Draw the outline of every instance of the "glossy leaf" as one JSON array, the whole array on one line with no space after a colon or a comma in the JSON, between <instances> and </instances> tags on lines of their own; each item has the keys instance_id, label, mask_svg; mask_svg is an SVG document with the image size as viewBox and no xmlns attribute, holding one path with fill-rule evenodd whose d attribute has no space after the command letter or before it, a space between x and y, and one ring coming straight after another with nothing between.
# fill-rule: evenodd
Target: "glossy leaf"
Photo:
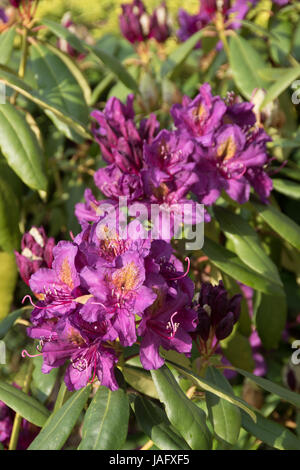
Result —
<instances>
[{"instance_id":1,"label":"glossy leaf","mask_svg":"<svg viewBox=\"0 0 300 470\"><path fill-rule=\"evenodd\" d=\"M270 205L263 205L253 200L252 203L253 206L265 222L277 233L285 240L289 242L293 246L299 250L300 248L300 227L292 220L284 214L274 207Z\"/></svg>"},{"instance_id":2,"label":"glossy leaf","mask_svg":"<svg viewBox=\"0 0 300 470\"><path fill-rule=\"evenodd\" d=\"M214 211L222 229L233 243L235 248L235 252L242 261L253 270L258 272L263 276L272 280L274 284L278 286L280 292L282 288L282 283L280 279L278 271L275 265L262 248L260 240L254 229L240 216L222 207L215 207Z\"/></svg>"},{"instance_id":3,"label":"glossy leaf","mask_svg":"<svg viewBox=\"0 0 300 470\"><path fill-rule=\"evenodd\" d=\"M205 33L205 29L202 29L194 34L187 40L183 43L178 46L175 50L171 52L166 61L162 66L161 73L162 76L168 76L170 79L172 76L184 62L192 51L194 50L195 46L203 36Z\"/></svg>"},{"instance_id":4,"label":"glossy leaf","mask_svg":"<svg viewBox=\"0 0 300 470\"><path fill-rule=\"evenodd\" d=\"M296 436L289 430L278 423L266 418L260 414L260 412L255 411L257 422L255 423L242 411L242 425L249 433L270 446L280 450L300 450L300 439Z\"/></svg>"},{"instance_id":5,"label":"glossy leaf","mask_svg":"<svg viewBox=\"0 0 300 470\"><path fill-rule=\"evenodd\" d=\"M33 373L32 378L31 389L34 395L40 402L45 403L49 397L52 391L59 373L59 369L57 368L52 369L48 374L43 373L41 370L43 362L42 356L38 356L33 359L35 367Z\"/></svg>"},{"instance_id":6,"label":"glossy leaf","mask_svg":"<svg viewBox=\"0 0 300 470\"><path fill-rule=\"evenodd\" d=\"M158 395L150 373L142 368L126 365L122 370L125 380L130 385L136 390L140 392L153 398L158 399Z\"/></svg>"},{"instance_id":7,"label":"glossy leaf","mask_svg":"<svg viewBox=\"0 0 300 470\"><path fill-rule=\"evenodd\" d=\"M31 309L31 307L24 307L22 308L14 311L9 314L5 319L1 321L0 326L0 340L4 338L4 337L13 325L16 320L20 317L21 317L23 313ZM1 254L0 257L1 259Z\"/></svg>"},{"instance_id":8,"label":"glossy leaf","mask_svg":"<svg viewBox=\"0 0 300 470\"><path fill-rule=\"evenodd\" d=\"M87 139L91 137L88 131L84 125L74 117L67 114L66 110L59 108L53 104L43 97L42 99L38 92L32 88L23 80L19 78L12 73L0 67L0 81L8 86L40 107L45 111L52 112L59 120L63 122L70 127L81 136Z\"/></svg>"},{"instance_id":9,"label":"glossy leaf","mask_svg":"<svg viewBox=\"0 0 300 470\"><path fill-rule=\"evenodd\" d=\"M31 396L26 395L25 393L18 389L0 380L0 400L4 402L8 407L12 409L19 414L28 421L40 427L44 425L48 418L50 413L41 403Z\"/></svg>"},{"instance_id":10,"label":"glossy leaf","mask_svg":"<svg viewBox=\"0 0 300 470\"><path fill-rule=\"evenodd\" d=\"M241 424L241 414L239 408L225 400L220 398L210 392L206 392L206 401L209 417L215 432L218 437L233 446L237 441L239 436ZM233 389L222 373L213 367L209 367L206 372L206 378L212 383L213 383L228 393L234 395ZM252 421L250 417L248 421Z\"/></svg>"},{"instance_id":11,"label":"glossy leaf","mask_svg":"<svg viewBox=\"0 0 300 470\"><path fill-rule=\"evenodd\" d=\"M0 252L0 321L4 319L8 314L10 310L12 302L17 279L17 268L14 254L5 252Z\"/></svg>"},{"instance_id":12,"label":"glossy leaf","mask_svg":"<svg viewBox=\"0 0 300 470\"><path fill-rule=\"evenodd\" d=\"M73 47L79 52L84 54L88 51L103 62L104 65L110 69L125 86L138 93L138 86L136 82L130 73L126 69L119 60L102 49L98 48L100 47L91 46L85 43L78 38L68 29L48 19L45 19L41 22L48 27L56 36L64 39Z\"/></svg>"},{"instance_id":13,"label":"glossy leaf","mask_svg":"<svg viewBox=\"0 0 300 470\"><path fill-rule=\"evenodd\" d=\"M274 100L290 86L300 75L300 67L294 67L286 70L286 72L280 74L280 79L276 80L275 83L270 86L262 103L260 107L262 110L267 105Z\"/></svg>"},{"instance_id":14,"label":"glossy leaf","mask_svg":"<svg viewBox=\"0 0 300 470\"><path fill-rule=\"evenodd\" d=\"M254 89L257 88L261 88L268 89L268 83L261 78L258 72L261 69L266 68L266 64L262 57L251 44L250 42L240 36L235 35L230 38L229 49L230 49L229 60L233 75L234 80L238 89L246 98L250 99Z\"/></svg>"},{"instance_id":15,"label":"glossy leaf","mask_svg":"<svg viewBox=\"0 0 300 470\"><path fill-rule=\"evenodd\" d=\"M165 405L166 413L171 423L182 436L188 444L194 450L202 450L211 448L211 436L206 424L206 414L192 402L184 393L179 386L170 370L165 365L159 369L150 371L152 376L161 402Z\"/></svg>"},{"instance_id":16,"label":"glossy leaf","mask_svg":"<svg viewBox=\"0 0 300 470\"><path fill-rule=\"evenodd\" d=\"M260 294L260 301L255 314L255 323L259 335L265 348L270 349L277 348L286 324L287 310L286 299L281 296L269 296L264 294Z\"/></svg>"},{"instance_id":17,"label":"glossy leaf","mask_svg":"<svg viewBox=\"0 0 300 470\"><path fill-rule=\"evenodd\" d=\"M5 175L0 174L0 248L5 251L10 252L19 247L20 238L19 223L20 215L19 202L17 196L13 187L5 177Z\"/></svg>"},{"instance_id":18,"label":"glossy leaf","mask_svg":"<svg viewBox=\"0 0 300 470\"><path fill-rule=\"evenodd\" d=\"M206 237L202 251L207 255L211 262L219 268L219 269L238 281L243 283L260 291L271 294L278 293L278 287L268 278L254 271L244 263L239 258L236 254Z\"/></svg>"},{"instance_id":19,"label":"glossy leaf","mask_svg":"<svg viewBox=\"0 0 300 470\"><path fill-rule=\"evenodd\" d=\"M74 393L68 401L55 413L51 415L38 435L31 444L27 450L60 450L71 433L78 419L80 414L88 399L91 389L90 385L86 387L81 389Z\"/></svg>"},{"instance_id":20,"label":"glossy leaf","mask_svg":"<svg viewBox=\"0 0 300 470\"><path fill-rule=\"evenodd\" d=\"M253 371L255 365L253 359L251 346L248 337L243 336L236 328L231 335L223 341L221 343L222 350L224 354L231 364L235 367L240 367L249 371Z\"/></svg>"},{"instance_id":21,"label":"glossy leaf","mask_svg":"<svg viewBox=\"0 0 300 470\"><path fill-rule=\"evenodd\" d=\"M83 425L82 434L82 440L79 446L79 450L116 450L121 449L126 440L128 430L129 410L129 404L127 395L121 388L115 391L110 390L104 386L100 386L95 395L86 413Z\"/></svg>"},{"instance_id":22,"label":"glossy leaf","mask_svg":"<svg viewBox=\"0 0 300 470\"><path fill-rule=\"evenodd\" d=\"M236 371L242 375L250 379L258 385L265 390L278 396L284 400L292 404L297 407L300 407L300 395L270 381L264 378L256 376L242 369L236 368Z\"/></svg>"},{"instance_id":23,"label":"glossy leaf","mask_svg":"<svg viewBox=\"0 0 300 470\"><path fill-rule=\"evenodd\" d=\"M16 34L16 29L13 27L11 27L5 31L2 32L0 36L0 63L4 65L8 65L13 49L14 41Z\"/></svg>"},{"instance_id":24,"label":"glossy leaf","mask_svg":"<svg viewBox=\"0 0 300 470\"><path fill-rule=\"evenodd\" d=\"M300 188L299 183L296 183L292 181L284 179L276 178L277 179L273 179L273 184L274 190L289 197L293 199L299 200L300 198Z\"/></svg>"},{"instance_id":25,"label":"glossy leaf","mask_svg":"<svg viewBox=\"0 0 300 470\"><path fill-rule=\"evenodd\" d=\"M171 429L169 420L163 411L151 401L141 396L137 396L134 402L134 410L139 425L142 430L154 443L159 449L166 450L189 450L190 448L182 438Z\"/></svg>"},{"instance_id":26,"label":"glossy leaf","mask_svg":"<svg viewBox=\"0 0 300 470\"><path fill-rule=\"evenodd\" d=\"M22 114L14 107L8 103L0 106L0 148L7 161L10 166L26 185L34 189L46 191L47 187L47 182L44 168L43 153L38 143L35 135L30 128Z\"/></svg>"},{"instance_id":27,"label":"glossy leaf","mask_svg":"<svg viewBox=\"0 0 300 470\"><path fill-rule=\"evenodd\" d=\"M45 100L53 106L64 110L67 114L79 121L84 125L88 125L89 111L86 104L82 90L74 76L58 55L54 53L44 45L36 44L30 48L31 54L32 66L37 82L40 97ZM53 121L66 136L71 139L75 138L73 130L69 128L64 121L57 123L57 116L52 111L48 110L46 112Z\"/></svg>"},{"instance_id":28,"label":"glossy leaf","mask_svg":"<svg viewBox=\"0 0 300 470\"><path fill-rule=\"evenodd\" d=\"M246 412L255 421L255 415L249 407L248 404L239 398L233 395L229 394L218 386L203 378L197 375L193 372L189 370L170 361L166 361L171 365L176 368L179 372L188 378L196 385L201 389L207 392L211 392L218 397L224 399L240 408Z\"/></svg>"}]
</instances>

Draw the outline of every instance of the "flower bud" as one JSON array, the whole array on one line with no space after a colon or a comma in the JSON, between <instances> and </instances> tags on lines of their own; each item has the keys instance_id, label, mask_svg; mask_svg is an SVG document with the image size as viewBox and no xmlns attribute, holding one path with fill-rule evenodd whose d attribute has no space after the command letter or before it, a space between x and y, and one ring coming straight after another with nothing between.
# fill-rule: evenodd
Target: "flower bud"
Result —
<instances>
[{"instance_id":1,"label":"flower bud","mask_svg":"<svg viewBox=\"0 0 300 470\"><path fill-rule=\"evenodd\" d=\"M151 29L150 36L156 39L157 42L162 43L167 40L171 33L170 16L169 18L167 7L164 1L161 5L154 10L151 20Z\"/></svg>"},{"instance_id":2,"label":"flower bud","mask_svg":"<svg viewBox=\"0 0 300 470\"><path fill-rule=\"evenodd\" d=\"M55 242L53 238L47 238L43 227L38 228L33 226L30 231L24 234L21 244L22 249L21 253L15 252L17 265L18 265L19 271L22 278L27 285L29 284L29 280L32 274L42 267L51 268L53 257L52 253Z\"/></svg>"},{"instance_id":3,"label":"flower bud","mask_svg":"<svg viewBox=\"0 0 300 470\"><path fill-rule=\"evenodd\" d=\"M142 42L149 37L151 22L150 16L148 14L142 1L140 0L135 0L130 4L125 4L121 5L122 9L122 13L119 18L120 28L122 33L127 40L133 44L137 42Z\"/></svg>"}]
</instances>

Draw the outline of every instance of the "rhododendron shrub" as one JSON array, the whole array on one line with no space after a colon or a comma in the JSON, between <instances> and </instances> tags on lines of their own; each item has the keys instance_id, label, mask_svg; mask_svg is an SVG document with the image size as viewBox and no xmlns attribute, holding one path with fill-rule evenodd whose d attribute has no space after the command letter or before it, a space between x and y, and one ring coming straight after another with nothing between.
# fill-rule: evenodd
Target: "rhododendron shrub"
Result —
<instances>
[{"instance_id":1,"label":"rhododendron shrub","mask_svg":"<svg viewBox=\"0 0 300 470\"><path fill-rule=\"evenodd\" d=\"M39 0L8 1L0 10L0 450L55 450L62 449L97 450L152 449L171 450L268 449L299 450L299 297L299 120L298 97L300 12L298 2L230 1L200 1L197 13L184 5L173 18L167 0L151 10L142 0L124 2L119 12L119 30L102 37L100 24L79 24L67 10L58 20L39 17Z\"/></svg>"}]
</instances>

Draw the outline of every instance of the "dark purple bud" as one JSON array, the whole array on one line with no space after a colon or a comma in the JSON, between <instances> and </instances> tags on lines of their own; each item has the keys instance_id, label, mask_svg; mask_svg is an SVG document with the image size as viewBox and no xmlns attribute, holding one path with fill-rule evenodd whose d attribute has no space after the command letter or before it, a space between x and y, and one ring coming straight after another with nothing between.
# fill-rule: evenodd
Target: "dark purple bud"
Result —
<instances>
[{"instance_id":1,"label":"dark purple bud","mask_svg":"<svg viewBox=\"0 0 300 470\"><path fill-rule=\"evenodd\" d=\"M151 20L151 28L150 37L155 38L157 42L162 43L167 40L171 33L170 16L169 18L167 7L164 1L161 5L154 10Z\"/></svg>"},{"instance_id":2,"label":"dark purple bud","mask_svg":"<svg viewBox=\"0 0 300 470\"><path fill-rule=\"evenodd\" d=\"M17 265L18 265L19 271L22 278L27 285L29 284L29 280L32 274L42 267L51 268L53 259L53 250L55 243L54 238L47 238L43 227L38 228L33 226L30 231L24 234L21 243L22 253L15 252Z\"/></svg>"},{"instance_id":3,"label":"dark purple bud","mask_svg":"<svg viewBox=\"0 0 300 470\"><path fill-rule=\"evenodd\" d=\"M222 319L218 325L217 324L215 335L216 333L216 337L219 341L224 339L230 335L233 329L234 323L234 315L232 312L228 312L226 316Z\"/></svg>"},{"instance_id":4,"label":"dark purple bud","mask_svg":"<svg viewBox=\"0 0 300 470\"><path fill-rule=\"evenodd\" d=\"M21 3L21 0L9 0L10 4L15 8L19 8Z\"/></svg>"},{"instance_id":5,"label":"dark purple bud","mask_svg":"<svg viewBox=\"0 0 300 470\"><path fill-rule=\"evenodd\" d=\"M206 310L201 308L200 308L198 312L198 319L197 332L201 338L205 341L207 341L209 337L210 330L211 324L210 317Z\"/></svg>"},{"instance_id":6,"label":"dark purple bud","mask_svg":"<svg viewBox=\"0 0 300 470\"><path fill-rule=\"evenodd\" d=\"M122 33L127 40L132 43L141 42L149 38L150 31L151 19L147 12L143 3L141 0L135 0L130 4L125 4L121 5L122 9L122 13L119 18L120 28Z\"/></svg>"}]
</instances>

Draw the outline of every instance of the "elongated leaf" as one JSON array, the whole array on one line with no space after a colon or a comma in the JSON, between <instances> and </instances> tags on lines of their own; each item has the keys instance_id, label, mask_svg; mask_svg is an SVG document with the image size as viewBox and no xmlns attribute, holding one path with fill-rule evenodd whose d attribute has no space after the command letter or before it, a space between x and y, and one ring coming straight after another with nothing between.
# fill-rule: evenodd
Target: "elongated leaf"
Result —
<instances>
[{"instance_id":1,"label":"elongated leaf","mask_svg":"<svg viewBox=\"0 0 300 470\"><path fill-rule=\"evenodd\" d=\"M223 247L210 239L206 238L202 250L209 258L212 263L216 265L219 269L235 279L253 288L263 292L271 294L278 293L278 287L266 277L254 271L239 259L237 255L231 251Z\"/></svg>"},{"instance_id":2,"label":"elongated leaf","mask_svg":"<svg viewBox=\"0 0 300 470\"><path fill-rule=\"evenodd\" d=\"M277 348L286 324L287 310L286 300L285 297L279 296L271 296L263 294L260 294L261 298L255 315L255 321L257 330L262 342L266 349L270 349Z\"/></svg>"},{"instance_id":3,"label":"elongated leaf","mask_svg":"<svg viewBox=\"0 0 300 470\"><path fill-rule=\"evenodd\" d=\"M296 183L292 181L278 178L277 178L273 180L273 186L276 191L289 197L293 199L299 200L300 198L300 187L299 183Z\"/></svg>"},{"instance_id":4,"label":"elongated leaf","mask_svg":"<svg viewBox=\"0 0 300 470\"><path fill-rule=\"evenodd\" d=\"M264 99L260 107L262 110L268 104L274 100L296 80L300 75L300 67L295 67L287 69L285 73L281 73L280 78L271 86L270 86Z\"/></svg>"},{"instance_id":5,"label":"elongated leaf","mask_svg":"<svg viewBox=\"0 0 300 470\"><path fill-rule=\"evenodd\" d=\"M7 161L10 166L26 185L34 189L41 190L46 190L47 186L47 182L44 167L42 151L34 134L20 112L8 103L0 106L0 148Z\"/></svg>"},{"instance_id":6,"label":"elongated leaf","mask_svg":"<svg viewBox=\"0 0 300 470\"><path fill-rule=\"evenodd\" d=\"M28 421L40 427L44 425L48 418L50 413L43 405L34 398L25 394L25 393L18 389L0 380L0 400L4 402L8 407L12 409L18 413Z\"/></svg>"},{"instance_id":7,"label":"elongated leaf","mask_svg":"<svg viewBox=\"0 0 300 470\"><path fill-rule=\"evenodd\" d=\"M117 77L121 81L129 88L134 91L138 93L138 86L136 82L119 60L105 51L97 47L88 45L82 41L74 34L67 29L51 20L47 19L43 19L42 23L48 27L57 37L65 39L71 46L79 52L84 54L88 51L103 62L103 64L111 70Z\"/></svg>"},{"instance_id":8,"label":"elongated leaf","mask_svg":"<svg viewBox=\"0 0 300 470\"><path fill-rule=\"evenodd\" d=\"M17 279L17 268L14 254L5 252L0 252L0 321L4 319L8 314L10 310L13 299L13 296Z\"/></svg>"},{"instance_id":9,"label":"elongated leaf","mask_svg":"<svg viewBox=\"0 0 300 470\"><path fill-rule=\"evenodd\" d=\"M173 51L172 51L167 60L162 66L161 70L161 74L163 77L167 76L171 78L172 76L184 62L195 47L196 45L206 32L204 28L193 35L186 41L179 46Z\"/></svg>"},{"instance_id":10,"label":"elongated leaf","mask_svg":"<svg viewBox=\"0 0 300 470\"><path fill-rule=\"evenodd\" d=\"M289 242L293 246L299 250L300 248L300 227L296 223L273 206L269 205L263 205L253 200L252 201L252 205L267 224L277 233L285 240Z\"/></svg>"},{"instance_id":11,"label":"elongated leaf","mask_svg":"<svg viewBox=\"0 0 300 470\"><path fill-rule=\"evenodd\" d=\"M206 400L210 421L211 421L215 432L218 437L229 444L234 445L237 441L239 436L241 425L241 414L239 408L225 400L220 398L210 392L206 392ZM209 367L206 372L206 378L212 383L213 383L228 393L234 395L233 389L222 373L213 367ZM250 417L248 421L252 421Z\"/></svg>"},{"instance_id":12,"label":"elongated leaf","mask_svg":"<svg viewBox=\"0 0 300 470\"><path fill-rule=\"evenodd\" d=\"M57 107L52 105L47 99L41 98L38 92L25 83L25 81L19 78L15 75L2 67L0 67L0 81L8 86L39 106L43 109L53 113L59 119L64 122L73 129L80 135L85 138L89 139L91 136L88 131L82 123L66 113L66 110Z\"/></svg>"},{"instance_id":13,"label":"elongated leaf","mask_svg":"<svg viewBox=\"0 0 300 470\"><path fill-rule=\"evenodd\" d=\"M28 450L60 450L71 433L78 419L80 414L88 399L91 389L90 385L86 387L81 389L74 393L68 401L55 413L50 416L40 433L38 435L28 448Z\"/></svg>"},{"instance_id":14,"label":"elongated leaf","mask_svg":"<svg viewBox=\"0 0 300 470\"><path fill-rule=\"evenodd\" d=\"M74 76L60 57L44 45L36 44L31 47L31 52L32 66L38 86L40 97L59 109L65 110L66 114L71 116L85 125L88 124L89 111L84 98L82 90ZM72 130L62 121L58 127L67 137L71 138L75 137ZM51 119L54 117L53 121L57 126L57 116L47 109L47 113Z\"/></svg>"},{"instance_id":15,"label":"elongated leaf","mask_svg":"<svg viewBox=\"0 0 300 470\"><path fill-rule=\"evenodd\" d=\"M7 30L1 33L0 38L0 63L4 65L8 64L9 61L13 50L14 40L16 35L16 31L15 27L12 27Z\"/></svg>"},{"instance_id":16,"label":"elongated leaf","mask_svg":"<svg viewBox=\"0 0 300 470\"><path fill-rule=\"evenodd\" d=\"M254 229L241 217L222 207L215 207L214 211L222 229L232 241L235 247L235 251L240 259L248 266L255 271L270 279L279 287L279 292L282 287L282 283L280 279L278 271L275 265L265 252L262 247L258 236Z\"/></svg>"},{"instance_id":17,"label":"elongated leaf","mask_svg":"<svg viewBox=\"0 0 300 470\"><path fill-rule=\"evenodd\" d=\"M126 365L122 371L126 382L130 385L136 390L140 392L153 398L158 399L157 392L150 373L146 371L142 368Z\"/></svg>"},{"instance_id":18,"label":"elongated leaf","mask_svg":"<svg viewBox=\"0 0 300 470\"><path fill-rule=\"evenodd\" d=\"M20 214L19 211L19 202L14 190L9 181L0 174L0 247L5 251L11 252L19 247L20 238L19 223Z\"/></svg>"},{"instance_id":19,"label":"elongated leaf","mask_svg":"<svg viewBox=\"0 0 300 470\"><path fill-rule=\"evenodd\" d=\"M82 436L82 440L79 446L79 450L117 450L122 448L126 440L128 430L129 410L129 404L127 395L121 388L116 391L112 391L102 385L97 391L86 413L83 426Z\"/></svg>"},{"instance_id":20,"label":"elongated leaf","mask_svg":"<svg viewBox=\"0 0 300 470\"><path fill-rule=\"evenodd\" d=\"M31 309L31 307L24 307L22 308L14 311L9 314L0 324L0 340L4 338L4 337L17 319L22 316L23 313Z\"/></svg>"},{"instance_id":21,"label":"elongated leaf","mask_svg":"<svg viewBox=\"0 0 300 470\"><path fill-rule=\"evenodd\" d=\"M250 379L262 388L267 391L274 394L287 401L295 406L299 408L300 406L300 395L291 391L264 378L256 376L242 369L236 368L236 371L242 375Z\"/></svg>"},{"instance_id":22,"label":"elongated leaf","mask_svg":"<svg viewBox=\"0 0 300 470\"><path fill-rule=\"evenodd\" d=\"M242 424L243 428L263 442L277 449L282 450L300 450L300 439L296 436L289 430L278 423L266 418L260 414L260 412L255 411L257 422L255 423L242 411Z\"/></svg>"},{"instance_id":23,"label":"elongated leaf","mask_svg":"<svg viewBox=\"0 0 300 470\"><path fill-rule=\"evenodd\" d=\"M186 442L173 431L170 426L170 423L165 414L157 405L141 396L137 396L134 402L134 409L137 420L140 427L143 431L154 443L159 449L166 450L186 450L190 449Z\"/></svg>"},{"instance_id":24,"label":"elongated leaf","mask_svg":"<svg viewBox=\"0 0 300 470\"><path fill-rule=\"evenodd\" d=\"M229 59L235 83L240 92L246 97L250 99L254 89L257 88L261 88L268 89L268 83L261 78L258 72L261 69L266 68L266 64L261 56L247 40L237 35L232 36L230 39L229 47L230 51Z\"/></svg>"},{"instance_id":25,"label":"elongated leaf","mask_svg":"<svg viewBox=\"0 0 300 470\"><path fill-rule=\"evenodd\" d=\"M170 370L164 365L161 369L151 371L152 376L161 402L165 404L166 413L171 423L179 432L191 448L195 450L209 449L211 446L211 437L206 424L206 417L204 412L188 399L179 386Z\"/></svg>"},{"instance_id":26,"label":"elongated leaf","mask_svg":"<svg viewBox=\"0 0 300 470\"><path fill-rule=\"evenodd\" d=\"M34 395L40 402L45 403L49 397L52 391L58 376L59 370L58 368L54 368L47 374L43 373L41 370L43 362L42 356L38 356L33 359L35 367L33 373L32 378L31 389Z\"/></svg>"},{"instance_id":27,"label":"elongated leaf","mask_svg":"<svg viewBox=\"0 0 300 470\"><path fill-rule=\"evenodd\" d=\"M171 361L166 362L174 367L185 376L187 377L200 388L207 392L211 392L218 397L224 399L240 408L246 412L255 421L255 415L249 407L248 404L239 398L233 395L229 394L223 390L218 386L201 377L200 377L193 372L183 367L176 364Z\"/></svg>"},{"instance_id":28,"label":"elongated leaf","mask_svg":"<svg viewBox=\"0 0 300 470\"><path fill-rule=\"evenodd\" d=\"M252 354L252 349L248 337L243 336L236 328L231 335L223 341L221 343L222 350L225 356L230 362L234 367L240 367L249 371L253 371L255 365L254 360Z\"/></svg>"}]
</instances>

